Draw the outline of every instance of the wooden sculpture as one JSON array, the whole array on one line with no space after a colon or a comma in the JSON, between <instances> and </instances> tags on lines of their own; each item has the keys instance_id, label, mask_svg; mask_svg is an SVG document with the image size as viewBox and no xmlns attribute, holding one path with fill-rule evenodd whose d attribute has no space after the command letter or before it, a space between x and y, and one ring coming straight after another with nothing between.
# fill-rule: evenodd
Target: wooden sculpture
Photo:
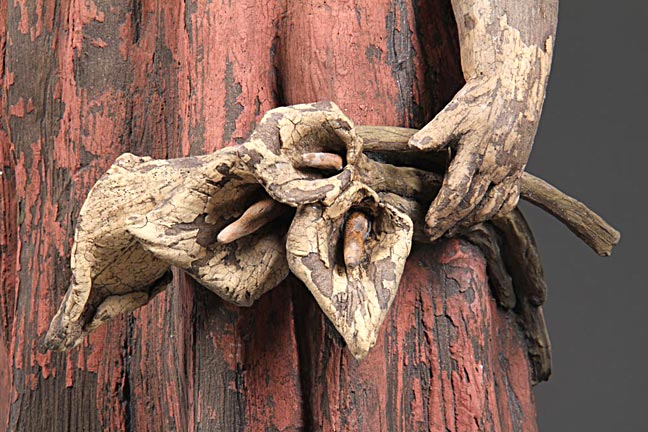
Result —
<instances>
[{"instance_id":1,"label":"wooden sculpture","mask_svg":"<svg viewBox=\"0 0 648 432\"><path fill-rule=\"evenodd\" d=\"M432 242L437 239L424 222L426 209L435 200L445 173L434 168L448 165L447 153L422 152L417 145L406 144L413 131L395 128L366 127L357 129L334 103L322 102L269 110L249 140L237 147L223 149L209 155L168 160L160 160L123 154L91 190L79 216L72 258L72 283L46 337L51 349L70 349L105 321L146 304L170 282L169 266L177 266L225 300L241 306L250 306L256 299L282 282L291 271L304 282L358 360L364 358L375 342L382 323L394 299L413 240ZM550 347L541 311L547 293L533 236L520 211L513 207L498 217L454 231L478 244L489 259L489 268L494 294L501 306L517 310L530 342L529 353L537 381L546 379L550 371ZM521 174L521 195L561 219L600 255L609 255L620 234L586 207L529 174ZM390 157L414 160L427 169L390 163Z\"/></svg>"},{"instance_id":2,"label":"wooden sculpture","mask_svg":"<svg viewBox=\"0 0 648 432\"><path fill-rule=\"evenodd\" d=\"M542 312L546 289L533 237L517 206L518 196L554 214L600 254L607 254L619 235L584 206L524 171L542 109L555 37L558 0L292 0L270 1L29 0L0 3L1 121L0 142L0 389L0 426L12 430L270 430L452 430L536 430L532 385L550 374L550 352Z\"/></svg>"}]
</instances>

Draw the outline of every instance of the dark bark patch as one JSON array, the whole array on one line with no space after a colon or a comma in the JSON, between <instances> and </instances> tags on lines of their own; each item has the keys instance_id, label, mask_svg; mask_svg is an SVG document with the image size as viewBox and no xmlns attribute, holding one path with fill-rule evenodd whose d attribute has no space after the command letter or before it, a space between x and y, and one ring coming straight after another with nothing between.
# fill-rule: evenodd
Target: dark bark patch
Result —
<instances>
[{"instance_id":1,"label":"dark bark patch","mask_svg":"<svg viewBox=\"0 0 648 432\"><path fill-rule=\"evenodd\" d=\"M375 64L373 63L382 59L382 50L374 44L369 44L365 50L365 55L368 60L371 64Z\"/></svg>"},{"instance_id":2,"label":"dark bark patch","mask_svg":"<svg viewBox=\"0 0 648 432\"><path fill-rule=\"evenodd\" d=\"M224 105L226 122L225 122L223 136L223 144L228 144L231 140L233 135L236 130L236 121L243 111L244 109L243 105L236 100L242 93L242 87L240 83L235 81L233 65L230 61L228 56L226 60L225 77L225 98Z\"/></svg>"},{"instance_id":3,"label":"dark bark patch","mask_svg":"<svg viewBox=\"0 0 648 432\"><path fill-rule=\"evenodd\" d=\"M386 48L386 62L391 68L393 77L398 89L398 98L395 103L401 117L400 122L403 126L410 126L413 119L412 115L416 108L413 93L413 89L415 74L414 62L415 54L413 46L407 7L407 2L400 0L394 0L386 18L387 41Z\"/></svg>"},{"instance_id":4,"label":"dark bark patch","mask_svg":"<svg viewBox=\"0 0 648 432\"><path fill-rule=\"evenodd\" d=\"M303 263L312 273L312 279L317 285L322 294L330 298L333 292L333 285L331 280L328 275L326 268L323 267L320 257L316 253L311 253L301 259Z\"/></svg>"},{"instance_id":5,"label":"dark bark patch","mask_svg":"<svg viewBox=\"0 0 648 432\"><path fill-rule=\"evenodd\" d=\"M382 309L386 310L388 307L390 298L392 294L389 289L385 289L383 282L386 281L394 281L396 278L396 263L389 257L382 259L382 260L370 263L367 270L370 279L376 282L376 293Z\"/></svg>"}]
</instances>

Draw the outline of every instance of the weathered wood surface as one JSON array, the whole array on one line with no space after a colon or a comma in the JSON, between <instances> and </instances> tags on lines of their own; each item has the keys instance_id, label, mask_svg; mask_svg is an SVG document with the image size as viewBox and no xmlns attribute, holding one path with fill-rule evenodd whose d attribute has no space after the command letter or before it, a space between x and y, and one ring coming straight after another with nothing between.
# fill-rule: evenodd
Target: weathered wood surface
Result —
<instances>
[{"instance_id":1,"label":"weathered wood surface","mask_svg":"<svg viewBox=\"0 0 648 432\"><path fill-rule=\"evenodd\" d=\"M144 309L101 328L69 355L47 352L41 345L48 323L69 283L68 261L76 215L89 188L118 155L126 151L161 158L204 153L247 138L260 114L275 106L325 99L335 100L357 123L420 127L441 109L463 83L451 10L447 0L319 2L238 2L58 1L10 1L1 3L2 111L0 271L4 355L0 348L0 379L12 383L0 397L0 420L6 419L9 430L283 430L304 428L340 430L354 426L368 430L476 430L480 429L535 430L535 414L523 338L509 316L497 309L487 293L483 260L474 247L455 241L416 250L407 265L405 277L376 347L363 363L356 364L303 286L292 280L260 299L252 309L236 309L177 273L174 284Z\"/></svg>"}]
</instances>

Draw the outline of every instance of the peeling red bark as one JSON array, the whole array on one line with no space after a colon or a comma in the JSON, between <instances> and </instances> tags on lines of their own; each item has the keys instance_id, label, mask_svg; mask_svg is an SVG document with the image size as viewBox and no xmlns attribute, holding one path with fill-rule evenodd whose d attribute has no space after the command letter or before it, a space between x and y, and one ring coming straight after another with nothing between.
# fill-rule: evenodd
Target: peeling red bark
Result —
<instances>
[{"instance_id":1,"label":"peeling red bark","mask_svg":"<svg viewBox=\"0 0 648 432\"><path fill-rule=\"evenodd\" d=\"M400 288L378 344L363 363L356 363L303 286L292 278L247 309L232 307L178 273L172 286L144 309L99 329L81 347L68 354L48 353L40 346L48 324L68 285L70 249L76 216L89 188L118 155L126 151L161 158L208 152L246 139L261 114L278 105L332 99L357 123L420 127L434 115L462 84L454 24L448 0L356 0L344 2L303 1L169 2L130 0L59 1L18 0L0 3L1 112L0 147L0 284L0 389L0 423L12 430L351 430L535 430L535 413L523 338L511 316L497 308L488 292L483 260L476 248L455 240L414 250Z\"/></svg>"}]
</instances>

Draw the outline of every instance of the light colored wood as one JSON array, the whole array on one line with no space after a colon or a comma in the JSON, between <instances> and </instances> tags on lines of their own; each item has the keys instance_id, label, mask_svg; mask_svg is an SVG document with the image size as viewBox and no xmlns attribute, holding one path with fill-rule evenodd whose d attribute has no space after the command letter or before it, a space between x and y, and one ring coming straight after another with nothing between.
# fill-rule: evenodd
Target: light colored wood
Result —
<instances>
[{"instance_id":1,"label":"light colored wood","mask_svg":"<svg viewBox=\"0 0 648 432\"><path fill-rule=\"evenodd\" d=\"M291 225L286 244L289 265L292 272L304 282L324 312L342 336L356 359L363 359L375 343L380 328L395 297L412 243L413 225L409 217L391 205L382 202L378 195L366 185L355 182L329 206L318 204L300 206ZM354 214L357 207L371 215L374 226L372 232L363 243L366 259L357 262L356 266L347 266L344 259L347 255L340 257L337 251L348 245L337 243L348 238L343 235L346 216Z\"/></svg>"},{"instance_id":2,"label":"light colored wood","mask_svg":"<svg viewBox=\"0 0 648 432\"><path fill-rule=\"evenodd\" d=\"M521 198L541 208L554 216L598 254L602 256L610 255L614 247L620 240L620 233L586 205L567 195L545 181L525 171L520 177L519 184ZM432 166L442 163L444 154L421 155L409 145L409 139L418 132L414 129L372 126L357 126L358 134L365 139L365 151L380 153L382 159L388 162L394 159L414 160L424 158ZM420 185L436 185L435 194L442 181L442 176L418 170L402 170L399 175L416 192L409 192L420 196L430 193L429 189ZM373 176L375 172L382 176L388 168L375 166L365 171ZM399 180L384 176L391 179L390 187L397 190L401 188Z\"/></svg>"},{"instance_id":3,"label":"light colored wood","mask_svg":"<svg viewBox=\"0 0 648 432\"><path fill-rule=\"evenodd\" d=\"M438 193L430 205L426 215L426 233L433 240L458 227L468 227L509 212L517 205L520 179L529 157L540 118L551 65L557 20L558 0L451 0L456 20L461 49L461 60L465 84L440 113L409 140L409 145L421 150L434 151L451 148L454 154Z\"/></svg>"},{"instance_id":4,"label":"light colored wood","mask_svg":"<svg viewBox=\"0 0 648 432\"><path fill-rule=\"evenodd\" d=\"M306 153L301 156L301 162L295 166L299 168L307 168L338 171L342 169L344 165L344 162L342 157L336 154L320 152L318 153Z\"/></svg>"},{"instance_id":5,"label":"light colored wood","mask_svg":"<svg viewBox=\"0 0 648 432\"><path fill-rule=\"evenodd\" d=\"M369 218L364 212L355 210L351 212L348 216L344 224L343 248L344 262L348 270L350 270L358 266L362 261L367 259L366 242L371 230L371 222Z\"/></svg>"},{"instance_id":6,"label":"light colored wood","mask_svg":"<svg viewBox=\"0 0 648 432\"><path fill-rule=\"evenodd\" d=\"M254 233L279 217L285 212L284 208L274 200L268 198L257 202L252 205L236 220L221 230L217 236L217 241L221 243L228 244Z\"/></svg>"},{"instance_id":7,"label":"light colored wood","mask_svg":"<svg viewBox=\"0 0 648 432\"><path fill-rule=\"evenodd\" d=\"M404 129L354 128L353 123L331 102L322 102L269 110L247 143L208 155L166 161L123 154L92 189L82 209L76 234L72 262L74 281L49 330L47 340L51 348L70 349L101 323L145 304L168 283L168 267L175 264L222 298L239 305L249 305L288 276L289 269L304 282L358 359L363 358L375 343L377 334L396 293L413 238L432 242L423 225L425 210L439 191L445 173L389 164L390 154L400 156L399 148L418 154L408 140L416 131ZM547 295L542 270L530 229L518 211L501 215L490 214L495 229L457 226L457 232L485 247L497 299L507 308L519 307L521 319L529 323L537 379L543 379L549 374L549 344L539 308ZM594 247L611 249L618 239L613 229L586 207L526 173L520 179L523 197L532 196L534 203L559 216ZM345 153L348 161L340 173L331 173L327 163L319 169L303 168L303 154L328 154L332 150ZM368 136L375 160L363 154L363 133ZM298 207L290 225L281 216L291 216L290 207ZM496 249L494 236L503 239L507 247Z\"/></svg>"}]
</instances>

